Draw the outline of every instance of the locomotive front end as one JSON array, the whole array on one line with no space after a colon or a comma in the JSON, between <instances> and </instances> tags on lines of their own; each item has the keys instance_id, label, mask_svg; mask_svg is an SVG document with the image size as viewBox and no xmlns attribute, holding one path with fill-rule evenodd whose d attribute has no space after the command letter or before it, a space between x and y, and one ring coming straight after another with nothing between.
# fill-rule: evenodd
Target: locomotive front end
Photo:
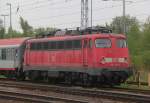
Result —
<instances>
[{"instance_id":1,"label":"locomotive front end","mask_svg":"<svg viewBox=\"0 0 150 103\"><path fill-rule=\"evenodd\" d=\"M125 82L132 74L132 70L130 65L130 61L128 48L127 46L126 37L123 35L114 35L110 34L110 35L102 37L95 38L95 57L96 62L95 65L95 71L98 71L95 73L100 73L98 74L100 78L99 81L103 83L101 84L107 84L116 85Z\"/></svg>"}]
</instances>

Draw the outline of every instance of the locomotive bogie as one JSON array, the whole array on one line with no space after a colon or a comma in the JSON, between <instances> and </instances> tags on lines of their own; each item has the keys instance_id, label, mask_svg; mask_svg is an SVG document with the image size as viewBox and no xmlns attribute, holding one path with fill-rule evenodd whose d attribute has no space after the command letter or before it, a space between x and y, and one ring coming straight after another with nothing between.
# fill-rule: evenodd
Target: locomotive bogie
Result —
<instances>
[{"instance_id":1,"label":"locomotive bogie","mask_svg":"<svg viewBox=\"0 0 150 103\"><path fill-rule=\"evenodd\" d=\"M84 85L97 85L101 86L106 85L120 85L120 84L125 82L127 78L131 75L132 71L130 70L124 70L118 69L111 71L111 69L102 69L102 68L98 70L98 69L94 71L93 69L93 71L89 69L90 70L79 70L75 69L70 70L66 69L58 69L54 68L56 69L46 70L30 70L24 71L25 73L25 78L29 78L27 79L33 81L39 80L37 81L55 82L55 83L59 82L69 84L74 84L79 85L77 84Z\"/></svg>"}]
</instances>

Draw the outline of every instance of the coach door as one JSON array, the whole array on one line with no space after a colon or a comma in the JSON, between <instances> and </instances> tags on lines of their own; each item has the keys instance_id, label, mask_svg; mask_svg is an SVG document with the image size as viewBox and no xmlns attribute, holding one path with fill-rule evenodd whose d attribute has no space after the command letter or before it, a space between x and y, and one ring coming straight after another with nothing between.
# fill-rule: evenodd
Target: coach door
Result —
<instances>
[{"instance_id":1,"label":"coach door","mask_svg":"<svg viewBox=\"0 0 150 103\"><path fill-rule=\"evenodd\" d=\"M82 48L83 58L83 64L84 66L88 66L88 45L89 43L88 39L84 39L83 42Z\"/></svg>"}]
</instances>

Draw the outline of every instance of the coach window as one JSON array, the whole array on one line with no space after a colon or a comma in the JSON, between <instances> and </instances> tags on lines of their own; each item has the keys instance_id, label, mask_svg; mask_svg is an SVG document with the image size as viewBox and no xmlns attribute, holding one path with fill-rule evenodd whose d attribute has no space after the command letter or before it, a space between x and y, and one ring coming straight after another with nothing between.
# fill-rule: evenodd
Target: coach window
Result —
<instances>
[{"instance_id":1,"label":"coach window","mask_svg":"<svg viewBox=\"0 0 150 103\"><path fill-rule=\"evenodd\" d=\"M8 55L7 53L8 57L6 57L8 61L9 60L13 60L14 58L14 54L15 56L14 49L16 48L9 48L7 51Z\"/></svg>"},{"instance_id":2,"label":"coach window","mask_svg":"<svg viewBox=\"0 0 150 103\"><path fill-rule=\"evenodd\" d=\"M6 60L6 49L2 49L2 60Z\"/></svg>"},{"instance_id":3,"label":"coach window","mask_svg":"<svg viewBox=\"0 0 150 103\"><path fill-rule=\"evenodd\" d=\"M109 39L96 39L95 42L96 47L99 48L110 48L111 46L111 40Z\"/></svg>"},{"instance_id":4,"label":"coach window","mask_svg":"<svg viewBox=\"0 0 150 103\"><path fill-rule=\"evenodd\" d=\"M81 40L74 40L73 43L73 47L74 49L78 49L81 48Z\"/></svg>"},{"instance_id":5,"label":"coach window","mask_svg":"<svg viewBox=\"0 0 150 103\"><path fill-rule=\"evenodd\" d=\"M72 46L73 42L71 41L65 41L65 49L72 49L72 48L73 44Z\"/></svg>"},{"instance_id":6,"label":"coach window","mask_svg":"<svg viewBox=\"0 0 150 103\"><path fill-rule=\"evenodd\" d=\"M12 49L8 48L6 50L6 60L11 60L11 51L10 50Z\"/></svg>"},{"instance_id":7,"label":"coach window","mask_svg":"<svg viewBox=\"0 0 150 103\"><path fill-rule=\"evenodd\" d=\"M11 60L13 60L18 56L18 52L17 48L11 48Z\"/></svg>"},{"instance_id":8,"label":"coach window","mask_svg":"<svg viewBox=\"0 0 150 103\"><path fill-rule=\"evenodd\" d=\"M2 60L2 49L0 49L0 60Z\"/></svg>"}]
</instances>

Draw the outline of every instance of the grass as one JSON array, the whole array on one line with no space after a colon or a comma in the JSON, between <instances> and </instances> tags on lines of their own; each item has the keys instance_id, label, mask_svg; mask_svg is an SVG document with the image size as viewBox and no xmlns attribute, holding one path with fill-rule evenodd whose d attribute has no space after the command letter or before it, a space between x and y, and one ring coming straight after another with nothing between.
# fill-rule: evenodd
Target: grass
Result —
<instances>
[{"instance_id":1,"label":"grass","mask_svg":"<svg viewBox=\"0 0 150 103\"><path fill-rule=\"evenodd\" d=\"M140 86L136 84L129 84L123 83L125 84L122 84L118 87L124 88L135 89L146 90L150 90L150 86L144 85L140 85Z\"/></svg>"},{"instance_id":2,"label":"grass","mask_svg":"<svg viewBox=\"0 0 150 103\"><path fill-rule=\"evenodd\" d=\"M6 76L2 75L0 75L0 78L6 78Z\"/></svg>"}]
</instances>

